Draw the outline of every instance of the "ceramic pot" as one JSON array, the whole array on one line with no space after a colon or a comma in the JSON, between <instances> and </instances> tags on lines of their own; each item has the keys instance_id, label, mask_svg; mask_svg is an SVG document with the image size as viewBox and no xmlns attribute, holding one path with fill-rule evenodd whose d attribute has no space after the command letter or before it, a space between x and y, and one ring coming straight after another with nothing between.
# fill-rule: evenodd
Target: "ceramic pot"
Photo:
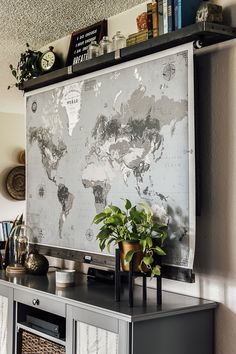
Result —
<instances>
[{"instance_id":1,"label":"ceramic pot","mask_svg":"<svg viewBox=\"0 0 236 354\"><path fill-rule=\"evenodd\" d=\"M140 272L139 267L139 265L143 257L143 254L139 241L123 241L119 243L120 253L121 263L123 271L129 271L129 268L130 264L125 262L125 258L127 253L131 250L133 250L136 252L135 254L133 270L135 272Z\"/></svg>"}]
</instances>

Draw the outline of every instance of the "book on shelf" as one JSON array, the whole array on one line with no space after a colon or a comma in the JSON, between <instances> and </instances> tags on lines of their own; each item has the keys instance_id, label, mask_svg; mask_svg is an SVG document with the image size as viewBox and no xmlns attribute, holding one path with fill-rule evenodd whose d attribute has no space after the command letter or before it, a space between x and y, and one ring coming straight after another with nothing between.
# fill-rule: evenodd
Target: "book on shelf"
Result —
<instances>
[{"instance_id":1,"label":"book on shelf","mask_svg":"<svg viewBox=\"0 0 236 354\"><path fill-rule=\"evenodd\" d=\"M152 11L152 3L148 3L147 6L147 15L148 31L148 38L152 38L153 36L153 26Z\"/></svg>"},{"instance_id":2,"label":"book on shelf","mask_svg":"<svg viewBox=\"0 0 236 354\"><path fill-rule=\"evenodd\" d=\"M174 29L174 0L168 0L168 5L167 3L168 9L167 7L168 17L168 32L172 32Z\"/></svg>"},{"instance_id":3,"label":"book on shelf","mask_svg":"<svg viewBox=\"0 0 236 354\"><path fill-rule=\"evenodd\" d=\"M168 0L163 0L163 32L164 34L168 33Z\"/></svg>"},{"instance_id":4,"label":"book on shelf","mask_svg":"<svg viewBox=\"0 0 236 354\"><path fill-rule=\"evenodd\" d=\"M153 33L153 37L157 37L159 35L158 20L158 5L156 0L153 0L152 3L152 19Z\"/></svg>"},{"instance_id":5,"label":"book on shelf","mask_svg":"<svg viewBox=\"0 0 236 354\"><path fill-rule=\"evenodd\" d=\"M163 14L163 0L158 0L158 19L159 35L160 35L164 34L164 29Z\"/></svg>"},{"instance_id":6,"label":"book on shelf","mask_svg":"<svg viewBox=\"0 0 236 354\"><path fill-rule=\"evenodd\" d=\"M140 31L140 32L129 35L127 39L127 46L130 46L135 44L140 43L147 40L148 38L148 30L142 30L144 31Z\"/></svg>"},{"instance_id":7,"label":"book on shelf","mask_svg":"<svg viewBox=\"0 0 236 354\"><path fill-rule=\"evenodd\" d=\"M196 22L195 21L196 13L199 7L202 0L174 0L174 12L175 28L176 30L192 24Z\"/></svg>"}]
</instances>

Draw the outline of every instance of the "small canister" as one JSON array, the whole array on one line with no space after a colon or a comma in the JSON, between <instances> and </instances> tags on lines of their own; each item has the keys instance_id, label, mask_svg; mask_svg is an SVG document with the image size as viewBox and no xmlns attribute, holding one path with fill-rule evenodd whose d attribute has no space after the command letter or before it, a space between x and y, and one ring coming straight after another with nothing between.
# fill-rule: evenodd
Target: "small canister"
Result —
<instances>
[{"instance_id":1,"label":"small canister","mask_svg":"<svg viewBox=\"0 0 236 354\"><path fill-rule=\"evenodd\" d=\"M113 51L124 48L125 46L126 48L126 39L124 35L119 31L117 31L115 35L114 35L112 39Z\"/></svg>"},{"instance_id":2,"label":"small canister","mask_svg":"<svg viewBox=\"0 0 236 354\"><path fill-rule=\"evenodd\" d=\"M99 55L104 55L102 54L110 53L112 50L112 42L110 41L108 36L104 36L102 40L101 40L99 44L100 46L99 51Z\"/></svg>"},{"instance_id":3,"label":"small canister","mask_svg":"<svg viewBox=\"0 0 236 354\"><path fill-rule=\"evenodd\" d=\"M99 46L96 41L92 41L89 46L88 49L87 53L88 59L92 59L98 56L99 54Z\"/></svg>"}]
</instances>

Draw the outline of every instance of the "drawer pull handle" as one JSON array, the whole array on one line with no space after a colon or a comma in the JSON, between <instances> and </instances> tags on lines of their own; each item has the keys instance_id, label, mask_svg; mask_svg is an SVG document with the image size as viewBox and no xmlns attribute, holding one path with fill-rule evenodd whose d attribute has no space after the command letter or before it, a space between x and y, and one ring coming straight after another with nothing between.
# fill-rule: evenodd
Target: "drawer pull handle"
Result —
<instances>
[{"instance_id":1,"label":"drawer pull handle","mask_svg":"<svg viewBox=\"0 0 236 354\"><path fill-rule=\"evenodd\" d=\"M37 305L38 306L40 302L39 303L39 299L33 299L32 302L35 307Z\"/></svg>"}]
</instances>

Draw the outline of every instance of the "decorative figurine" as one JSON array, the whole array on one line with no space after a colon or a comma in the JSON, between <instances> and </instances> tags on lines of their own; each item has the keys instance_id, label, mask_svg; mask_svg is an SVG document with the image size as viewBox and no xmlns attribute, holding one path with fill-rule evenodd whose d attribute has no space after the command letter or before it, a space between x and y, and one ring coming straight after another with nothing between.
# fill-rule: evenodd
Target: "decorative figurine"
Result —
<instances>
[{"instance_id":1,"label":"decorative figurine","mask_svg":"<svg viewBox=\"0 0 236 354\"><path fill-rule=\"evenodd\" d=\"M31 251L27 259L26 258L25 266L27 273L33 274L34 275L46 275L47 272L49 267L49 263L46 257L38 253L39 252L35 249L32 251Z\"/></svg>"},{"instance_id":2,"label":"decorative figurine","mask_svg":"<svg viewBox=\"0 0 236 354\"><path fill-rule=\"evenodd\" d=\"M196 22L204 22L204 21L213 23L217 23L222 24L223 22L223 11L222 6L214 4L212 2L204 0L197 11L196 16Z\"/></svg>"}]
</instances>

